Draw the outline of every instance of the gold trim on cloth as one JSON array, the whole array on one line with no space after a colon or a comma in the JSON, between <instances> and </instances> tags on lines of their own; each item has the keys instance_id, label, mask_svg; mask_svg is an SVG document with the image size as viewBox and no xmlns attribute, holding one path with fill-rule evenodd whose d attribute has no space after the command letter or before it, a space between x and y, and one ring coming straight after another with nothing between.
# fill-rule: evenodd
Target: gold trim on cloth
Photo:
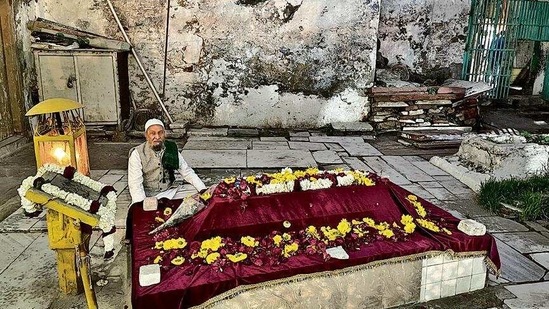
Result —
<instances>
[{"instance_id":1,"label":"gold trim on cloth","mask_svg":"<svg viewBox=\"0 0 549 309\"><path fill-rule=\"evenodd\" d=\"M303 301L307 296L320 297L319 301L328 302L335 308L349 307L349 303L361 307L388 307L407 303L419 300L419 287L421 283L421 266L405 265L406 262L412 262L442 255L447 254L454 258L466 258L485 257L484 261L493 273L499 274L494 264L486 255L488 251L455 252L451 250L445 251L431 251L377 261L336 270L297 275L290 277L253 284L239 286L213 297L202 304L192 307L196 309L201 309L217 307L224 308L238 308L255 307L259 305L264 306L259 299L263 298L267 295L254 295L259 293L268 294L270 307L279 308L275 303L283 304L283 308L291 308L295 305L300 304L296 307L303 307ZM379 266L394 264L403 263L402 268L395 273L391 271L365 276L361 271L374 269ZM381 294L386 285L389 292L394 288L394 295L389 295L384 300ZM364 291L364 287L370 285L377 290L364 292L372 295L361 295ZM300 289L294 289L293 283L303 284ZM400 281L411 286L396 286ZM308 302L305 307L312 306L316 308L316 304ZM233 299L235 303L230 305L225 302ZM353 278L340 279L345 275L349 275ZM374 281L380 281L377 286L373 287ZM406 280L402 280L401 276L407 276ZM241 301L234 299L240 295ZM251 292L249 296L241 294ZM300 295L287 295L292 293ZM334 304L335 298L338 303Z\"/></svg>"}]
</instances>

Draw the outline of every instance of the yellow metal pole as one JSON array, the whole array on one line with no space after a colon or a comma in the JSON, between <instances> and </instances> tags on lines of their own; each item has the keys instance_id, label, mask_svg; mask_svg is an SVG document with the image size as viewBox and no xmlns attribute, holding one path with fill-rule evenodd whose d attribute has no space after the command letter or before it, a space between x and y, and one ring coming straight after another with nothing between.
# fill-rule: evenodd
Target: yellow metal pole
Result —
<instances>
[{"instance_id":1,"label":"yellow metal pole","mask_svg":"<svg viewBox=\"0 0 549 309\"><path fill-rule=\"evenodd\" d=\"M95 292L93 289L93 283L92 283L90 271L91 263L90 265L91 258L88 254L84 244L80 244L77 248L80 247L80 250L77 251L79 255L78 260L79 258L81 277L82 281L85 295L87 303L89 309L97 309L98 307Z\"/></svg>"}]
</instances>

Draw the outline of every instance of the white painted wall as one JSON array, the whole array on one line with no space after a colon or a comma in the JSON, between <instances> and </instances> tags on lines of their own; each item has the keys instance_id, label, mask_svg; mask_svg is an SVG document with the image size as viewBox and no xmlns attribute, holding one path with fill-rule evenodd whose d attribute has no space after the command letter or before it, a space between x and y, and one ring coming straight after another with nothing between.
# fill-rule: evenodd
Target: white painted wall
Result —
<instances>
[{"instance_id":1,"label":"white painted wall","mask_svg":"<svg viewBox=\"0 0 549 309\"><path fill-rule=\"evenodd\" d=\"M249 127L317 127L333 121L361 121L370 109L363 91L373 83L380 0L276 0L254 1L258 4L245 4L248 0L171 0L169 27L169 39L165 55L165 36L167 21L167 0L113 0L114 5L157 90L161 93L164 86L164 58L167 66L164 101L173 119L205 125L229 125ZM105 1L91 0L43 0L23 2L18 9L20 22L17 31L30 64L30 33L24 28L25 21L40 17L99 34L123 39ZM134 60L130 57L129 69L132 98L140 108L159 108ZM26 83L33 84L29 75Z\"/></svg>"}]
</instances>

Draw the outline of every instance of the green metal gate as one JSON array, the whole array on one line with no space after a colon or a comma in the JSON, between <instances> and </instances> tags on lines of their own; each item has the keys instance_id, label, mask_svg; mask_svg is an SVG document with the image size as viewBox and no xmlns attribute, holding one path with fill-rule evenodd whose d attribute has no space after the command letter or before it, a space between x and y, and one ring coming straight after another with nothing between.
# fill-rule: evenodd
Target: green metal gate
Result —
<instances>
[{"instance_id":1,"label":"green metal gate","mask_svg":"<svg viewBox=\"0 0 549 309\"><path fill-rule=\"evenodd\" d=\"M549 2L526 0L472 0L469 21L468 35L465 50L462 75L463 79L471 81L485 81L494 87L488 96L494 99L503 99L507 97L509 92L510 77L514 59L517 40L549 41Z\"/></svg>"}]
</instances>

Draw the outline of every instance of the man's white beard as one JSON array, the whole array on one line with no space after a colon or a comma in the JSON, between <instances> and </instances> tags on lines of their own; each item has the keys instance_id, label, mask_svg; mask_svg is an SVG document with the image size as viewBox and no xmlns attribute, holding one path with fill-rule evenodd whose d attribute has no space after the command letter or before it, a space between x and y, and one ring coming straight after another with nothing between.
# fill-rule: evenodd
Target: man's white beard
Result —
<instances>
[{"instance_id":1,"label":"man's white beard","mask_svg":"<svg viewBox=\"0 0 549 309\"><path fill-rule=\"evenodd\" d=\"M162 150L163 146L163 143L158 143L160 144L153 144L151 147L153 151L158 151Z\"/></svg>"}]
</instances>

